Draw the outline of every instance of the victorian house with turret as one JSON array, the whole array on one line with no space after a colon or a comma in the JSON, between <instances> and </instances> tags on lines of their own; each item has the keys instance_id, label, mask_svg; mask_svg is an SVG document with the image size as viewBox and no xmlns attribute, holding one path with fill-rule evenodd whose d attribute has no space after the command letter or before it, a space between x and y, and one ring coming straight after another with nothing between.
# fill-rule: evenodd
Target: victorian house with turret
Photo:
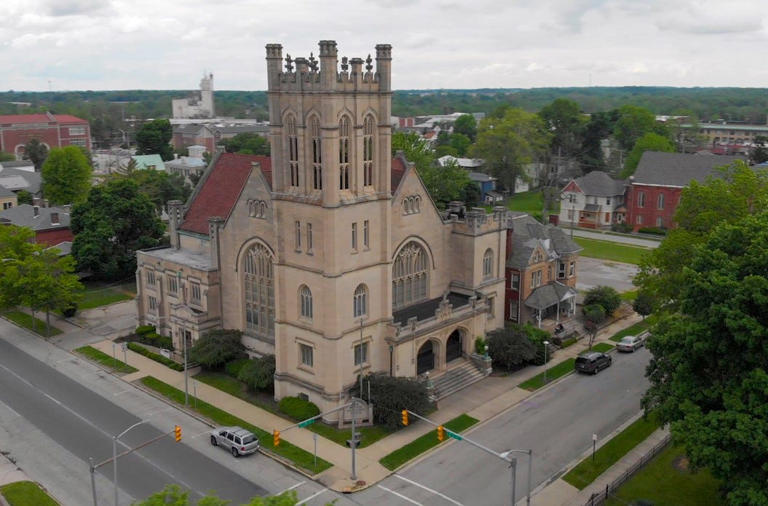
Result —
<instances>
[{"instance_id":1,"label":"victorian house with turret","mask_svg":"<svg viewBox=\"0 0 768 506\"><path fill-rule=\"evenodd\" d=\"M412 165L400 155L391 157L391 46L377 44L374 58L338 59L335 41L320 41L318 58L285 58L280 44L266 45L271 157L223 153L215 156L187 204L173 200L169 205L171 246L138 252L138 314L141 324L153 324L180 349L185 339L189 345L211 328L241 329L243 342L251 355L276 355L275 398L302 395L326 411L346 401L360 371L410 377L467 366L477 338L503 325L505 313L505 272L508 213L501 207L490 213L457 205L447 212L439 212Z\"/></svg>"}]
</instances>

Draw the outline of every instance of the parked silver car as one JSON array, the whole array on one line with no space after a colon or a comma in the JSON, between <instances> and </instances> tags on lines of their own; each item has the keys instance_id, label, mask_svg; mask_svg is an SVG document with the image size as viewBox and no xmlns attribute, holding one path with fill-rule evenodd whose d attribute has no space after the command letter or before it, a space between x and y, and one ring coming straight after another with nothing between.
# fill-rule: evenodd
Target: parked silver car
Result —
<instances>
[{"instance_id":1,"label":"parked silver car","mask_svg":"<svg viewBox=\"0 0 768 506\"><path fill-rule=\"evenodd\" d=\"M629 335L624 337L617 343L616 348L619 351L633 352L640 347L644 346L646 336L642 335L637 336Z\"/></svg>"},{"instance_id":2,"label":"parked silver car","mask_svg":"<svg viewBox=\"0 0 768 506\"><path fill-rule=\"evenodd\" d=\"M255 453L260 447L259 441L254 434L240 427L219 427L212 431L210 437L211 444L214 446L220 446L229 450L234 457Z\"/></svg>"}]
</instances>

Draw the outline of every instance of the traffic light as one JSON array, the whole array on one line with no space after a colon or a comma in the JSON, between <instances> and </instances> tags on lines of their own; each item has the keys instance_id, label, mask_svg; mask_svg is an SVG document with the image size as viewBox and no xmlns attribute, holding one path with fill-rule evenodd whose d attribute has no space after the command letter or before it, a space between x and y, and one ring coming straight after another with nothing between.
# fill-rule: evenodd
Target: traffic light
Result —
<instances>
[{"instance_id":1,"label":"traffic light","mask_svg":"<svg viewBox=\"0 0 768 506\"><path fill-rule=\"evenodd\" d=\"M437 427L437 437L439 441L443 441L445 436L444 435L444 427L441 425Z\"/></svg>"},{"instance_id":2,"label":"traffic light","mask_svg":"<svg viewBox=\"0 0 768 506\"><path fill-rule=\"evenodd\" d=\"M405 427L406 426L409 424L408 415L408 411L406 410L402 410L402 423Z\"/></svg>"},{"instance_id":3,"label":"traffic light","mask_svg":"<svg viewBox=\"0 0 768 506\"><path fill-rule=\"evenodd\" d=\"M179 425L175 425L174 430L175 440L176 442L180 442L182 438L182 430L180 426Z\"/></svg>"},{"instance_id":4,"label":"traffic light","mask_svg":"<svg viewBox=\"0 0 768 506\"><path fill-rule=\"evenodd\" d=\"M275 447L279 446L280 440L280 431L276 430L274 430L273 435L273 444Z\"/></svg>"}]
</instances>

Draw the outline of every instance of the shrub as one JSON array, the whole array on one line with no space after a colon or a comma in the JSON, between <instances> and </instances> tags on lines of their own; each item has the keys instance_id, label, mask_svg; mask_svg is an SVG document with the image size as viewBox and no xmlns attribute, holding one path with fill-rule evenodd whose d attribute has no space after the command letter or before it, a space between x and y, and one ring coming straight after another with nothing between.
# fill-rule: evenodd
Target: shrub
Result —
<instances>
[{"instance_id":1,"label":"shrub","mask_svg":"<svg viewBox=\"0 0 768 506\"><path fill-rule=\"evenodd\" d=\"M630 224L626 223L616 223L618 224L613 224L611 227L612 231L623 233L629 233L631 232L633 228Z\"/></svg>"},{"instance_id":2,"label":"shrub","mask_svg":"<svg viewBox=\"0 0 768 506\"><path fill-rule=\"evenodd\" d=\"M518 369L526 363L532 361L536 356L536 346L529 337L525 327L518 325L508 325L503 328L489 333L488 338L489 353L492 359L493 365L508 370L513 370Z\"/></svg>"},{"instance_id":3,"label":"shrub","mask_svg":"<svg viewBox=\"0 0 768 506\"><path fill-rule=\"evenodd\" d=\"M279 409L281 412L298 421L309 419L320 414L319 408L312 402L296 397L284 397L279 402Z\"/></svg>"},{"instance_id":4,"label":"shrub","mask_svg":"<svg viewBox=\"0 0 768 506\"><path fill-rule=\"evenodd\" d=\"M364 379L370 383L370 402L375 406L374 413L374 423L393 429L402 428L401 421L401 413L404 408L423 414L429 412L432 408L425 383L410 378L400 377L391 377L383 373L368 374ZM357 393L356 386L353 391Z\"/></svg>"},{"instance_id":5,"label":"shrub","mask_svg":"<svg viewBox=\"0 0 768 506\"><path fill-rule=\"evenodd\" d=\"M138 326L135 331L135 333L139 336L143 336L151 332L155 332L156 328L152 325L141 325L143 326Z\"/></svg>"},{"instance_id":6,"label":"shrub","mask_svg":"<svg viewBox=\"0 0 768 506\"><path fill-rule=\"evenodd\" d=\"M189 352L190 358L204 367L208 369L217 369L222 367L228 362L241 357L245 354L245 348L241 341L241 334L240 330L223 329L218 330L212 330L203 335L191 348Z\"/></svg>"},{"instance_id":7,"label":"shrub","mask_svg":"<svg viewBox=\"0 0 768 506\"><path fill-rule=\"evenodd\" d=\"M528 323L522 327L534 345L536 350L534 358L529 362L535 365L542 365L551 360L553 355L553 351L551 347L545 354L545 348L544 341L548 341L552 342L553 340L548 333Z\"/></svg>"},{"instance_id":8,"label":"shrub","mask_svg":"<svg viewBox=\"0 0 768 506\"><path fill-rule=\"evenodd\" d=\"M477 354L484 355L485 353L486 340L481 337L478 337L475 342L475 351Z\"/></svg>"},{"instance_id":9,"label":"shrub","mask_svg":"<svg viewBox=\"0 0 768 506\"><path fill-rule=\"evenodd\" d=\"M241 368L237 376L238 379L246 384L249 389L254 390L273 390L274 386L274 375L276 366L274 355L266 355L259 358L248 360Z\"/></svg>"},{"instance_id":10,"label":"shrub","mask_svg":"<svg viewBox=\"0 0 768 506\"><path fill-rule=\"evenodd\" d=\"M184 369L183 365L161 355L151 351L137 343L130 342L126 345L129 349L146 357L167 366L168 367L177 371L183 371Z\"/></svg>"},{"instance_id":11,"label":"shrub","mask_svg":"<svg viewBox=\"0 0 768 506\"><path fill-rule=\"evenodd\" d=\"M60 310L62 314L65 318L70 318L74 316L76 314L78 306L76 303L72 302L67 306L65 307Z\"/></svg>"},{"instance_id":12,"label":"shrub","mask_svg":"<svg viewBox=\"0 0 768 506\"><path fill-rule=\"evenodd\" d=\"M653 296L646 292L641 290L633 302L633 309L644 318L648 315L652 313L654 300Z\"/></svg>"},{"instance_id":13,"label":"shrub","mask_svg":"<svg viewBox=\"0 0 768 506\"><path fill-rule=\"evenodd\" d=\"M228 362L225 366L225 370L227 374L236 378L237 378L240 371L243 367L246 364L251 360L248 358L240 358Z\"/></svg>"},{"instance_id":14,"label":"shrub","mask_svg":"<svg viewBox=\"0 0 768 506\"><path fill-rule=\"evenodd\" d=\"M644 233L648 234L665 236L667 234L667 230L663 228L655 227L645 227L647 228L642 228L638 229L639 234L640 233Z\"/></svg>"},{"instance_id":15,"label":"shrub","mask_svg":"<svg viewBox=\"0 0 768 506\"><path fill-rule=\"evenodd\" d=\"M606 286L596 286L588 291L585 296L584 302L584 306L599 305L604 309L606 316L610 316L617 310L621 303L621 298L619 294L614 288Z\"/></svg>"},{"instance_id":16,"label":"shrub","mask_svg":"<svg viewBox=\"0 0 768 506\"><path fill-rule=\"evenodd\" d=\"M174 350L172 339L169 337L160 335L153 331L143 333L142 335L137 333L135 339L137 342L153 346L159 348Z\"/></svg>"},{"instance_id":17,"label":"shrub","mask_svg":"<svg viewBox=\"0 0 768 506\"><path fill-rule=\"evenodd\" d=\"M584 316L587 321L592 323L598 325L603 322L606 318L606 312L602 305L598 304L594 304L590 305L584 306L583 311Z\"/></svg>"}]
</instances>

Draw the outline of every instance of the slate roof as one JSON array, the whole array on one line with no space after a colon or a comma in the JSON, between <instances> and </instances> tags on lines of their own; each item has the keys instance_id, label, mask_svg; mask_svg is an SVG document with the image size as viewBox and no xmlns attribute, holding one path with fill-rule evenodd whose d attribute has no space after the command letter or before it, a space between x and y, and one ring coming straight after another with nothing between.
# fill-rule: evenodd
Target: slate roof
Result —
<instances>
[{"instance_id":1,"label":"slate roof","mask_svg":"<svg viewBox=\"0 0 768 506\"><path fill-rule=\"evenodd\" d=\"M0 162L0 167L5 168L19 168L23 167L32 168L30 172L34 171L34 165L32 161L26 160L14 160L12 161L8 161Z\"/></svg>"},{"instance_id":2,"label":"slate roof","mask_svg":"<svg viewBox=\"0 0 768 506\"><path fill-rule=\"evenodd\" d=\"M433 299L427 300L405 308L393 312L393 319L395 323L406 324L409 318L416 317L418 321L429 319L435 316L435 312L443 298L441 296ZM451 303L454 310L469 304L469 296L462 294L451 292L448 295L448 301Z\"/></svg>"},{"instance_id":3,"label":"slate roof","mask_svg":"<svg viewBox=\"0 0 768 506\"><path fill-rule=\"evenodd\" d=\"M16 194L10 190L0 185L0 197L6 198L15 196Z\"/></svg>"},{"instance_id":4,"label":"slate roof","mask_svg":"<svg viewBox=\"0 0 768 506\"><path fill-rule=\"evenodd\" d=\"M217 216L227 219L243 188L251 172L253 163L259 163L263 174L271 187L271 159L265 156L257 155L247 155L232 153L222 153L217 159L212 169L205 179L202 186L190 205L180 229L206 235L208 234L208 217Z\"/></svg>"},{"instance_id":5,"label":"slate roof","mask_svg":"<svg viewBox=\"0 0 768 506\"><path fill-rule=\"evenodd\" d=\"M4 210L0 212L0 221L14 225L28 227L36 231L64 228L70 227L70 213L63 208L55 207L39 207L37 216L34 215L34 206L27 204L23 204ZM52 213L58 213L58 223L52 223L51 216Z\"/></svg>"},{"instance_id":6,"label":"slate roof","mask_svg":"<svg viewBox=\"0 0 768 506\"><path fill-rule=\"evenodd\" d=\"M585 175L575 179L575 183L581 188L585 195L611 197L609 196L623 195L625 190L625 181L613 179L606 173L602 171L593 171Z\"/></svg>"},{"instance_id":7,"label":"slate roof","mask_svg":"<svg viewBox=\"0 0 768 506\"><path fill-rule=\"evenodd\" d=\"M41 173L28 171L20 169L4 167L0 172L0 185L11 191L16 191L25 190L32 194L36 194L40 192L41 182Z\"/></svg>"},{"instance_id":8,"label":"slate roof","mask_svg":"<svg viewBox=\"0 0 768 506\"><path fill-rule=\"evenodd\" d=\"M721 174L715 168L730 164L737 160L744 160L738 156L707 156L695 154L670 153L646 151L642 156L634 175L633 183L678 187L685 187L693 180L704 182L709 175L717 177Z\"/></svg>"},{"instance_id":9,"label":"slate roof","mask_svg":"<svg viewBox=\"0 0 768 506\"><path fill-rule=\"evenodd\" d=\"M543 310L564 301L577 295L578 292L575 289L556 281L540 286L534 289L524 303L528 307L540 310Z\"/></svg>"},{"instance_id":10,"label":"slate roof","mask_svg":"<svg viewBox=\"0 0 768 506\"><path fill-rule=\"evenodd\" d=\"M540 244L553 257L580 252L582 248L568 237L561 229L552 225L543 225L527 214L513 216L512 223L512 235L511 254L508 254L506 266L520 270L526 269L534 249Z\"/></svg>"}]
</instances>

